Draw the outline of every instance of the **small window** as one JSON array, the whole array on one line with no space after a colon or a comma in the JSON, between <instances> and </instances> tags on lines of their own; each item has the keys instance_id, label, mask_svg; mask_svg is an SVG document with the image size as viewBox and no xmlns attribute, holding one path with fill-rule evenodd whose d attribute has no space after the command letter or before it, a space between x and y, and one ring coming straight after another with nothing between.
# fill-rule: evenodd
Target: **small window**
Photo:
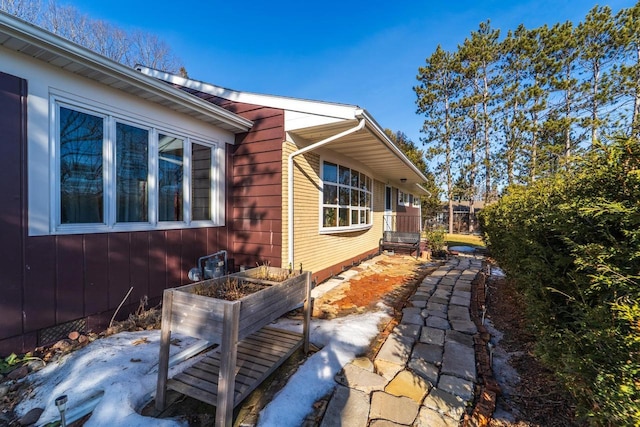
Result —
<instances>
[{"instance_id":1,"label":"small window","mask_svg":"<svg viewBox=\"0 0 640 427\"><path fill-rule=\"evenodd\" d=\"M413 207L420 207L421 205L421 201L419 197L415 196L413 196L413 202L412 200Z\"/></svg>"},{"instance_id":2,"label":"small window","mask_svg":"<svg viewBox=\"0 0 640 427\"><path fill-rule=\"evenodd\" d=\"M341 230L360 229L371 225L372 181L368 176L354 169L328 162L324 162L322 168L323 176L322 217L321 225L324 230Z\"/></svg>"},{"instance_id":3,"label":"small window","mask_svg":"<svg viewBox=\"0 0 640 427\"><path fill-rule=\"evenodd\" d=\"M211 194L212 192L212 152L211 148L200 144L193 143L191 151L192 155L192 192L191 196L192 204L192 220L199 221L205 220L209 222L212 218Z\"/></svg>"},{"instance_id":4,"label":"small window","mask_svg":"<svg viewBox=\"0 0 640 427\"><path fill-rule=\"evenodd\" d=\"M184 149L184 143L182 139L160 134L158 148L159 169L158 182L159 196L158 217L159 221L183 221L183 179L184 171L183 167Z\"/></svg>"}]
</instances>

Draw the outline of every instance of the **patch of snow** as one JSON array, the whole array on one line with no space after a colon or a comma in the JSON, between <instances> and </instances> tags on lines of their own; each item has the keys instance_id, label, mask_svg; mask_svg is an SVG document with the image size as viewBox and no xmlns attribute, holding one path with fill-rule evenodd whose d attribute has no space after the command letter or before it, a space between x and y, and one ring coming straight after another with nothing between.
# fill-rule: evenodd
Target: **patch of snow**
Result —
<instances>
[{"instance_id":1,"label":"patch of snow","mask_svg":"<svg viewBox=\"0 0 640 427\"><path fill-rule=\"evenodd\" d=\"M492 417L496 420L515 422L514 408L505 409L500 405L503 405L503 400L507 400L514 394L516 385L520 382L520 377L516 370L511 366L510 361L511 357L521 354L521 352L515 352L509 353L502 347L499 344L502 339L504 334L500 331L496 329L490 320L486 318L485 326L492 337L491 342L493 345L493 361L492 368L494 376L500 386L503 398L498 400L498 405Z\"/></svg>"},{"instance_id":2,"label":"patch of snow","mask_svg":"<svg viewBox=\"0 0 640 427\"><path fill-rule=\"evenodd\" d=\"M503 270L502 271L499 267L493 266L491 266L490 273L491 276L500 277L505 277L506 275Z\"/></svg>"},{"instance_id":3,"label":"patch of snow","mask_svg":"<svg viewBox=\"0 0 640 427\"><path fill-rule=\"evenodd\" d=\"M160 330L137 332L124 332L100 339L27 377L34 385L34 392L30 397L22 401L16 408L16 412L22 416L35 407L45 408L37 424L41 425L60 420L59 412L55 404L55 398L67 394L69 410L85 403L88 397L103 393L85 427L122 425L146 427L157 426L178 426L183 424L173 420L161 420L145 417L137 413L155 391L157 378L157 373L151 372L159 360ZM175 354L196 343L197 339L173 333L175 345L171 345L170 353ZM193 364L189 362L174 366L170 371L170 376Z\"/></svg>"},{"instance_id":4,"label":"patch of snow","mask_svg":"<svg viewBox=\"0 0 640 427\"><path fill-rule=\"evenodd\" d=\"M345 365L366 351L371 341L378 333L378 324L389 317L385 312L370 312L364 314L348 316L330 320L313 320L311 327L311 340L315 345L322 346L322 350L316 353L308 359L288 381L286 385L260 413L258 425L262 427L293 427L302 425L305 417L310 413L315 402L330 392L336 385L334 377Z\"/></svg>"}]
</instances>

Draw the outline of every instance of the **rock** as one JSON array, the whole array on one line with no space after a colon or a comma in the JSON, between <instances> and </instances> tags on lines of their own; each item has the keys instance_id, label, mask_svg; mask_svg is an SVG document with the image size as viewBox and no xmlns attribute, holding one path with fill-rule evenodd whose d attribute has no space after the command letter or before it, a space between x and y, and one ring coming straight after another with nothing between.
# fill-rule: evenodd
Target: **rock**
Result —
<instances>
[{"instance_id":1,"label":"rock","mask_svg":"<svg viewBox=\"0 0 640 427\"><path fill-rule=\"evenodd\" d=\"M372 419L385 419L400 424L407 425L411 425L417 416L420 406L413 400L407 397L399 397L383 392L379 391L372 394L370 411L369 416Z\"/></svg>"},{"instance_id":2,"label":"rock","mask_svg":"<svg viewBox=\"0 0 640 427\"><path fill-rule=\"evenodd\" d=\"M76 331L73 331L69 333L68 336L69 339L74 341L78 339L80 335L80 333Z\"/></svg>"},{"instance_id":3,"label":"rock","mask_svg":"<svg viewBox=\"0 0 640 427\"><path fill-rule=\"evenodd\" d=\"M21 426L27 426L35 424L37 422L44 410L43 408L34 408L28 412L18 420L18 424Z\"/></svg>"},{"instance_id":4,"label":"rock","mask_svg":"<svg viewBox=\"0 0 640 427\"><path fill-rule=\"evenodd\" d=\"M385 392L397 396L403 396L408 397L420 404L429 391L431 386L426 380L411 371L405 370L399 372L396 376L384 389Z\"/></svg>"},{"instance_id":5,"label":"rock","mask_svg":"<svg viewBox=\"0 0 640 427\"><path fill-rule=\"evenodd\" d=\"M10 380L16 380L21 379L27 376L29 372L28 366L24 365L20 367L15 369L8 374L7 377Z\"/></svg>"},{"instance_id":6,"label":"rock","mask_svg":"<svg viewBox=\"0 0 640 427\"><path fill-rule=\"evenodd\" d=\"M9 393L10 389L10 385L5 383L6 384L0 384L0 399L1 399Z\"/></svg>"}]
</instances>

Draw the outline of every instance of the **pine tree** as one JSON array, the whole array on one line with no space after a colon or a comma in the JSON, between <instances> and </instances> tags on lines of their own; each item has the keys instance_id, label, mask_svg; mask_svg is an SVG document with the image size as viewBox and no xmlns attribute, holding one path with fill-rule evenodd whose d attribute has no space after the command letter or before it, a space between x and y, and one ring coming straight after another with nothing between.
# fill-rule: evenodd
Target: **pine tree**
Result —
<instances>
[{"instance_id":1,"label":"pine tree","mask_svg":"<svg viewBox=\"0 0 640 427\"><path fill-rule=\"evenodd\" d=\"M547 53L553 62L549 64L551 73L550 80L550 87L555 95L555 102L551 107L562 113L557 115L556 121L548 123L547 126L555 126L564 134L564 157L568 160L577 144L573 134L573 126L577 119L575 114L576 104L576 97L578 81L576 74L576 68L579 52L573 24L568 21L562 24L555 24L546 35L546 44L549 49Z\"/></svg>"},{"instance_id":2,"label":"pine tree","mask_svg":"<svg viewBox=\"0 0 640 427\"><path fill-rule=\"evenodd\" d=\"M599 129L606 124L612 125L607 109L611 105L612 80L610 75L611 61L617 59L616 50L614 42L614 21L611 10L608 6L596 6L589 12L584 21L579 24L576 31L577 44L579 48L579 63L584 74L579 88L583 102L583 108L586 114L582 121L583 129L590 131L590 139L592 146L599 140Z\"/></svg>"},{"instance_id":3,"label":"pine tree","mask_svg":"<svg viewBox=\"0 0 640 427\"><path fill-rule=\"evenodd\" d=\"M491 136L494 127L493 112L493 105L496 89L500 81L500 77L496 70L499 57L499 45L498 40L500 32L491 28L490 20L480 24L477 31L472 32L471 37L466 39L459 49L463 60L464 74L471 84L471 91L468 102L472 105L474 120L473 127L479 137L478 143L484 148L484 155L483 159L485 186L484 190L485 202L488 202L492 191L492 157ZM475 177L477 171L471 171L471 178ZM475 160L470 162L475 165ZM476 146L474 141L471 145Z\"/></svg>"},{"instance_id":4,"label":"pine tree","mask_svg":"<svg viewBox=\"0 0 640 427\"><path fill-rule=\"evenodd\" d=\"M630 99L633 106L631 110L631 117L629 121L629 133L637 138L640 138L640 1L636 5L630 8L621 10L616 16L616 29L615 36L616 46L620 49L621 61L618 68L617 81L620 89L617 94L620 98L617 102L624 103L626 99Z\"/></svg>"},{"instance_id":5,"label":"pine tree","mask_svg":"<svg viewBox=\"0 0 640 427\"><path fill-rule=\"evenodd\" d=\"M460 93L458 60L456 56L446 51L439 45L426 61L425 65L419 68L417 79L419 84L413 88L417 96L417 112L424 115L425 119L421 132L425 134L421 141L428 147L425 154L428 160L437 160L436 171L445 176L446 191L449 207L449 232L453 232L453 185L454 137L458 130L460 116L454 112Z\"/></svg>"}]
</instances>

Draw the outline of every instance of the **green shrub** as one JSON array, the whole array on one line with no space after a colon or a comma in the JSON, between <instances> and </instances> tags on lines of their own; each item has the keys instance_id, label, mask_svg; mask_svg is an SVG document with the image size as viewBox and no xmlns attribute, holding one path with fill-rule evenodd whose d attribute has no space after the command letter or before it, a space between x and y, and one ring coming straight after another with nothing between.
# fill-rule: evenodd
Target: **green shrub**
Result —
<instances>
[{"instance_id":1,"label":"green shrub","mask_svg":"<svg viewBox=\"0 0 640 427\"><path fill-rule=\"evenodd\" d=\"M538 352L543 361L561 378L578 401L578 414L596 425L640 425L640 257L640 144L635 140L620 140L607 147L597 147L571 169L551 178L539 181L527 187L511 187L499 202L484 209L479 216L489 251L525 295L531 327L537 334Z\"/></svg>"},{"instance_id":2,"label":"green shrub","mask_svg":"<svg viewBox=\"0 0 640 427\"><path fill-rule=\"evenodd\" d=\"M436 229L426 231L427 246L433 254L437 254L443 251L445 243L446 234L446 230L443 228L434 228Z\"/></svg>"}]
</instances>

